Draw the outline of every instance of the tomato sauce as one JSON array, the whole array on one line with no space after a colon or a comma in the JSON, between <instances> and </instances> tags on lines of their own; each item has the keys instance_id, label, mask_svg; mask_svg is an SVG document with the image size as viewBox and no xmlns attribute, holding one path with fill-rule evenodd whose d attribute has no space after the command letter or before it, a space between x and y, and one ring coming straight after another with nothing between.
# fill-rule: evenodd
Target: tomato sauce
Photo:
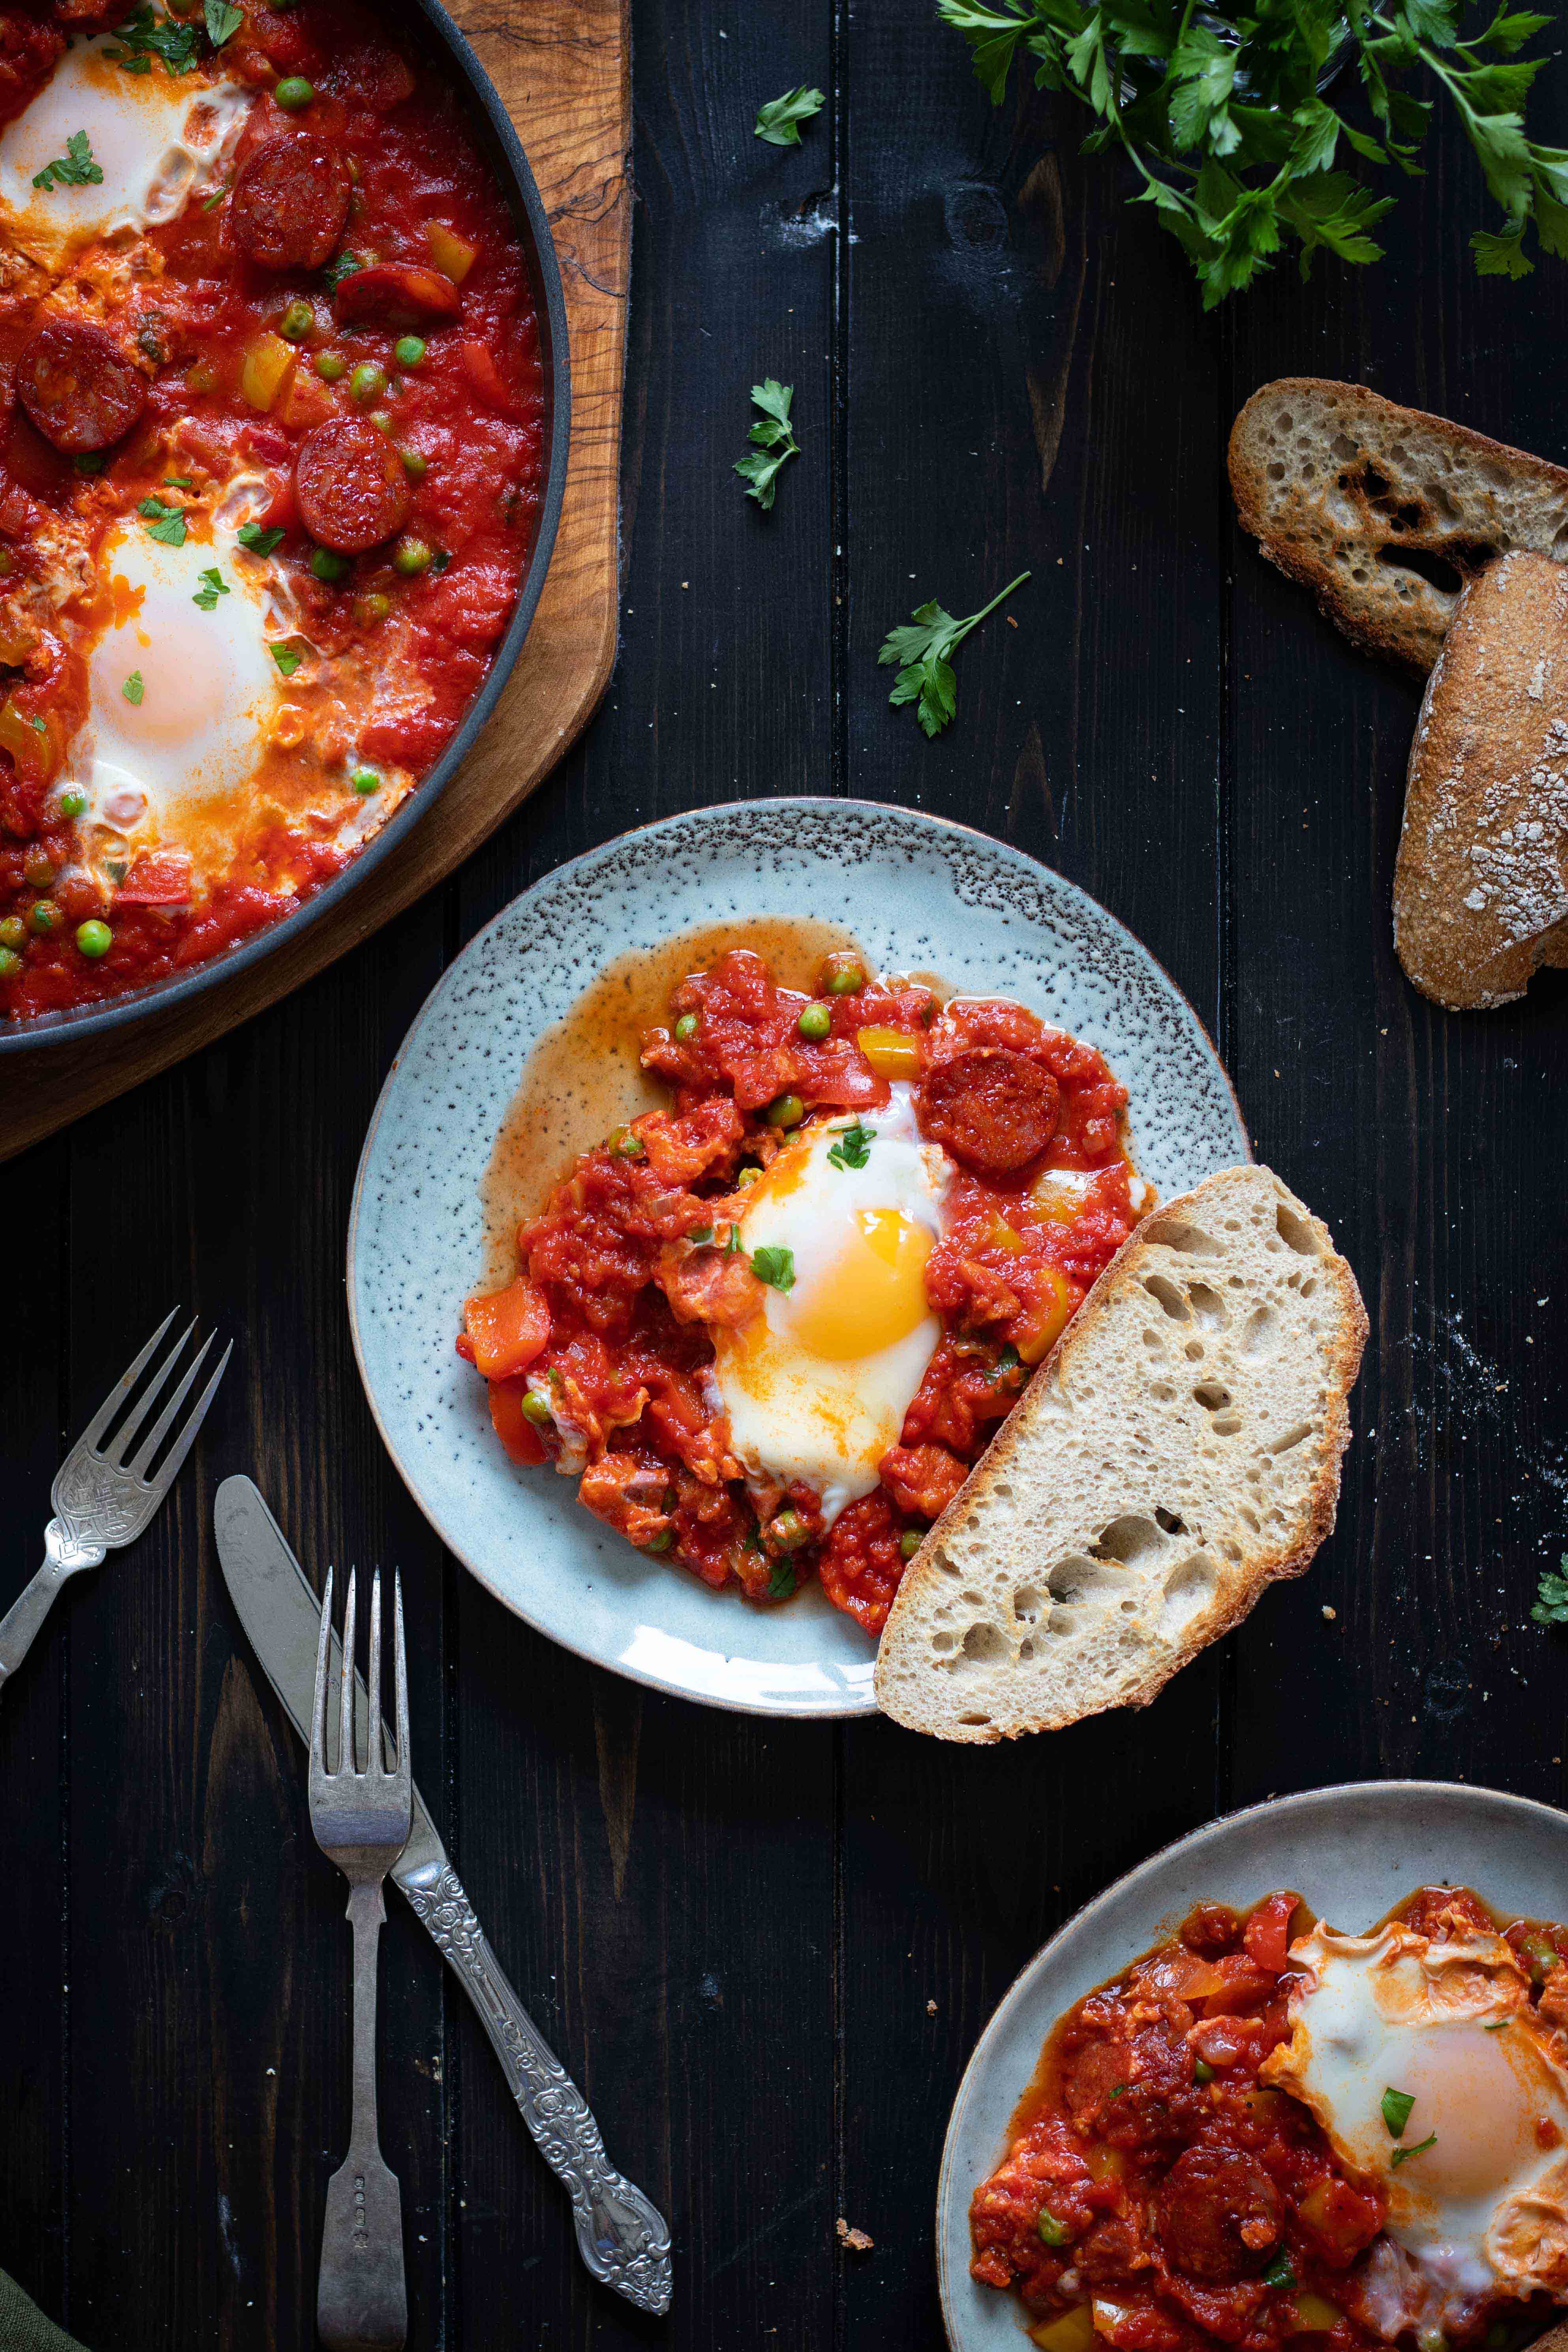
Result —
<instances>
[{"instance_id":1,"label":"tomato sauce","mask_svg":"<svg viewBox=\"0 0 1568 2352\"><path fill-rule=\"evenodd\" d=\"M459 1351L489 1376L497 1433L520 1464L553 1463L579 1476L584 1504L644 1550L671 1558L716 1588L737 1582L752 1600L785 1600L815 1571L829 1599L877 1634L917 1540L943 1509L1096 1278L1131 1230L1146 1190L1133 1174L1122 1139L1126 1095L1099 1054L1002 1000L949 1000L924 981L874 978L858 951L840 950L824 959L814 992L780 985L767 960L747 948L729 948L673 987L666 1020L642 1034L639 1062L668 1106L645 1111L576 1160L518 1231L510 1285L468 1300ZM940 1106L948 1140L940 1229L924 1265L924 1297L942 1331L873 1490L830 1518L811 1486L744 1468L710 1380L714 1331L744 1327L763 1294L739 1235L747 1189L788 1142L826 1119L843 1132L889 1106L895 1085ZM1001 1149L1013 1158L1007 1173L978 1166Z\"/></svg>"},{"instance_id":2,"label":"tomato sauce","mask_svg":"<svg viewBox=\"0 0 1568 2352\"><path fill-rule=\"evenodd\" d=\"M58 268L28 257L0 293L0 1013L17 1018L113 996L212 957L292 910L342 867L441 755L482 683L518 595L543 495L545 404L538 331L523 254L500 189L468 130L466 100L440 57L356 0L303 0L285 12L248 0L235 31L216 51L201 13L141 12L159 39L186 40L189 62L175 73L159 52L103 68L142 86L240 86L249 103L216 186L168 220L75 252ZM89 799L72 749L89 715L89 663L111 612L113 583L98 576L95 555L109 530L154 506L184 515L197 540L223 516L226 489L243 478L255 552L234 553L288 614L279 698L241 805L192 838L114 824ZM87 430L73 382L51 408L37 352L41 321L77 318L90 300L136 373L138 419L109 446L77 453L48 436ZM343 424L383 446L392 490L379 520L396 530L344 556L306 528L299 493L310 436ZM254 258L234 193L264 149L298 175L307 149L323 171L332 250L318 267L268 266ZM0 9L0 110L14 120L45 82L72 37L116 31L132 12L115 5ZM320 197L303 180L276 242L260 246L275 261ZM380 279L423 288L427 307L402 313ZM340 291L360 274L374 298L356 310Z\"/></svg>"}]
</instances>

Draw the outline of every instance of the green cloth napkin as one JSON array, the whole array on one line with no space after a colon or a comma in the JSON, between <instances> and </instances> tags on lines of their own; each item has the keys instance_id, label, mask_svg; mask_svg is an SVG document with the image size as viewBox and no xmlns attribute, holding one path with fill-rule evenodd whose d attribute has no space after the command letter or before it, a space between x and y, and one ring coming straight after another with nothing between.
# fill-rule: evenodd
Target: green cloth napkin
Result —
<instances>
[{"instance_id":1,"label":"green cloth napkin","mask_svg":"<svg viewBox=\"0 0 1568 2352\"><path fill-rule=\"evenodd\" d=\"M81 2347L44 2315L27 2294L5 2273L0 2271L0 2352L82 2352Z\"/></svg>"}]
</instances>

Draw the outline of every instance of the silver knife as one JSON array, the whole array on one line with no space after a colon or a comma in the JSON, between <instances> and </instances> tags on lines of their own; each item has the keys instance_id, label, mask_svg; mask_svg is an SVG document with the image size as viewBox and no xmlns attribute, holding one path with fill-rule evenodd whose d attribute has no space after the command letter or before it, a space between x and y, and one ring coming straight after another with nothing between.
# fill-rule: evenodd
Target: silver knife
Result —
<instances>
[{"instance_id":1,"label":"silver knife","mask_svg":"<svg viewBox=\"0 0 1568 2352\"><path fill-rule=\"evenodd\" d=\"M672 2298L669 2227L647 2196L609 2165L597 2125L584 2099L528 2016L495 1958L416 1785L412 1836L392 1875L473 2002L529 2130L572 2199L579 2250L589 2272L641 2310L662 2315ZM300 1739L308 1746L321 1606L255 1484L237 1475L220 1485L214 1507L216 1544L227 1588L262 1667ZM332 1672L337 1670L340 1645L334 1633Z\"/></svg>"}]
</instances>

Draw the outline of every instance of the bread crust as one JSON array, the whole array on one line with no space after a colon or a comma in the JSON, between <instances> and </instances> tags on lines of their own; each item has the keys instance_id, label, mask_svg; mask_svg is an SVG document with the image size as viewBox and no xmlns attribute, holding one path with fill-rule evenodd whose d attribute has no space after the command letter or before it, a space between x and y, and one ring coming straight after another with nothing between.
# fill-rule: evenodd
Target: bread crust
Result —
<instances>
[{"instance_id":1,"label":"bread crust","mask_svg":"<svg viewBox=\"0 0 1568 2352\"><path fill-rule=\"evenodd\" d=\"M1228 468L1238 517L1274 566L1312 591L1323 614L1353 645L1425 675L1432 669L1464 587L1510 550L1568 559L1568 470L1448 420L1393 403L1364 385L1293 376L1264 384L1244 404L1229 435Z\"/></svg>"},{"instance_id":2,"label":"bread crust","mask_svg":"<svg viewBox=\"0 0 1568 2352\"><path fill-rule=\"evenodd\" d=\"M1568 568L1531 554L1509 554L1467 589L1426 691L1413 747L1394 893L1394 942L1402 965L1415 988L1447 1009L1492 1007L1520 996L1541 964L1568 966Z\"/></svg>"},{"instance_id":3,"label":"bread crust","mask_svg":"<svg viewBox=\"0 0 1568 2352\"><path fill-rule=\"evenodd\" d=\"M1335 1523L1342 1455L1351 1435L1348 1396L1359 1371L1369 1327L1356 1278L1323 1224L1266 1168L1222 1171L1145 1217L1101 1274L1067 1329L951 1505L931 1529L901 1581L879 1650L875 1687L879 1706L909 1727L969 1744L990 1744L1027 1732L1060 1728L1111 1706L1147 1706L1183 1665L1240 1622L1269 1583L1303 1573ZM1323 1424L1317 1439L1317 1465L1310 1488L1282 1541L1257 1540L1218 1584L1210 1605L1193 1619L1181 1636L1118 1685L1112 1696L1084 1697L1000 1724L932 1720L941 1707L912 1708L893 1687L892 1662L907 1634L913 1642L921 1611L942 1586L944 1558L962 1554L965 1533L997 1495L1040 1475L1028 1462L1056 1388L1070 1381L1075 1362L1096 1353L1100 1330L1172 1230L1202 1223L1221 1193L1238 1181L1271 1189L1273 1204L1309 1231L1315 1247L1314 1267L1333 1290L1332 1337L1325 1351Z\"/></svg>"}]
</instances>

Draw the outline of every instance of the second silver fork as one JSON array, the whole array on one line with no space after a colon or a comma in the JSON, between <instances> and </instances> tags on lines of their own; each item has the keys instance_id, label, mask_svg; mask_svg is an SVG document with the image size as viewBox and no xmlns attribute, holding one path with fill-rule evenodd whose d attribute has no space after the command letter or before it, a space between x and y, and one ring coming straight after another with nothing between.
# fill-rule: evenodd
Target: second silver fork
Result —
<instances>
[{"instance_id":1,"label":"second silver fork","mask_svg":"<svg viewBox=\"0 0 1568 2352\"><path fill-rule=\"evenodd\" d=\"M379 2150L376 2109L376 2008L379 1933L385 1916L382 1884L408 1841L412 1825L412 1781L404 1619L400 1576L395 1576L394 1670L396 1761L389 1767L384 1752L381 1688L382 1614L380 1570L373 1579L363 1769L359 1768L355 1732L355 1570L349 1572L341 1660L337 1768L330 1770L327 1738L333 1578L329 1568L323 1597L312 1714L309 1792L311 1826L317 1843L347 1878L353 1948L353 2125L348 2157L328 2184L318 2289L317 2332L330 2352L400 2352L406 2342L407 2317L399 2185Z\"/></svg>"}]
</instances>

